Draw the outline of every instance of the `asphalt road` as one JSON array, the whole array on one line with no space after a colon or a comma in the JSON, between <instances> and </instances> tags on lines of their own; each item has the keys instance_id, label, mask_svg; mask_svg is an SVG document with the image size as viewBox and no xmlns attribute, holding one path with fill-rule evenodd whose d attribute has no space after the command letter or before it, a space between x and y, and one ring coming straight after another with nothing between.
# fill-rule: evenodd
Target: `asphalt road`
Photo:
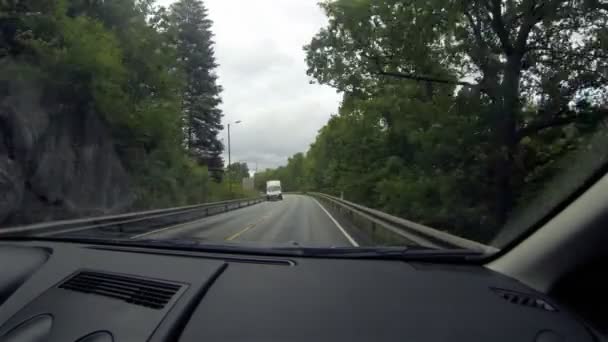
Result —
<instances>
[{"instance_id":1,"label":"asphalt road","mask_svg":"<svg viewBox=\"0 0 608 342\"><path fill-rule=\"evenodd\" d=\"M284 195L283 201L264 202L256 205L220 214L177 226L138 235L132 238L145 239L192 239L219 242L220 241L240 241L270 243L296 243L302 246L356 246L357 242L350 235L322 206L318 201L311 197L303 195Z\"/></svg>"}]
</instances>

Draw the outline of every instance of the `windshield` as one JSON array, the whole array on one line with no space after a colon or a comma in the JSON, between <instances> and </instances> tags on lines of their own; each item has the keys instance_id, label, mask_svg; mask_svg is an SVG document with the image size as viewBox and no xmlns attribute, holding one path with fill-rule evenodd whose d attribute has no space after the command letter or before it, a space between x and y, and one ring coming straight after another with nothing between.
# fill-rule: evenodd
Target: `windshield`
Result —
<instances>
[{"instance_id":1,"label":"windshield","mask_svg":"<svg viewBox=\"0 0 608 342\"><path fill-rule=\"evenodd\" d=\"M152 245L159 241L269 248L291 246L319 247L414 246L443 250L464 249L495 251L522 235L589 181L605 165L608 105L608 6L601 1L559 1L553 6L522 1L410 1L334 0L310 1L140 0L102 1L63 0L59 1L3 1L0 10L0 232L60 238L135 240Z\"/></svg>"}]
</instances>

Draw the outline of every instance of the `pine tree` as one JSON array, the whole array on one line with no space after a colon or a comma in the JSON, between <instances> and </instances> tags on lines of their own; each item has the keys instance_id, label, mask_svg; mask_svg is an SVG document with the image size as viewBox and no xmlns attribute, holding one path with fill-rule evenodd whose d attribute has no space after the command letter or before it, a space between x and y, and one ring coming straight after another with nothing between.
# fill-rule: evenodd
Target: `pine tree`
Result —
<instances>
[{"instance_id":1,"label":"pine tree","mask_svg":"<svg viewBox=\"0 0 608 342\"><path fill-rule=\"evenodd\" d=\"M180 0L171 6L171 24L176 40L179 61L186 80L182 103L183 119L183 125L186 146L192 156L209 167L215 179L221 178L217 165L223 165L221 154L223 150L223 145L218 139L218 134L223 128L221 123L222 111L218 107L221 102L220 94L222 90L221 86L217 84L217 76L214 71L217 66L215 59L213 45L213 35L211 31L212 22L208 17L207 11L203 3L199 0Z\"/></svg>"}]
</instances>

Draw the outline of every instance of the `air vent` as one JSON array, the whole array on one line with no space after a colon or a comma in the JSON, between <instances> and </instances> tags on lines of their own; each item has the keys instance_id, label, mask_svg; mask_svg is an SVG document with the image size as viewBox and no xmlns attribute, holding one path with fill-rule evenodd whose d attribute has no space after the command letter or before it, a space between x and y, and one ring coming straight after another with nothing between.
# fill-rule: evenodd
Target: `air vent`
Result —
<instances>
[{"instance_id":1,"label":"air vent","mask_svg":"<svg viewBox=\"0 0 608 342\"><path fill-rule=\"evenodd\" d=\"M137 305L143 306L155 309L161 309L167 304L180 288L180 285L139 278L130 277L112 274L92 272L80 272L63 283L58 287L79 292L95 294L118 299Z\"/></svg>"},{"instance_id":2,"label":"air vent","mask_svg":"<svg viewBox=\"0 0 608 342\"><path fill-rule=\"evenodd\" d=\"M508 290L493 288L492 290L502 298L510 303L528 307L533 308L540 309L553 312L558 310L556 308L543 299L529 294L526 294Z\"/></svg>"}]
</instances>

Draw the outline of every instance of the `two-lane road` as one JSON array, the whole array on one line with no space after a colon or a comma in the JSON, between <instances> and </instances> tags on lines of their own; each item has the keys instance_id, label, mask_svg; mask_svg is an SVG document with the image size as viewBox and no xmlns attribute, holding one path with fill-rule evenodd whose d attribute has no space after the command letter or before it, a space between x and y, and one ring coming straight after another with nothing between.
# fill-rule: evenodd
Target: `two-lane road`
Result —
<instances>
[{"instance_id":1,"label":"two-lane road","mask_svg":"<svg viewBox=\"0 0 608 342\"><path fill-rule=\"evenodd\" d=\"M303 246L356 246L357 243L318 201L311 197L302 195L284 195L284 201L265 202L252 206L224 213L174 227L139 235L134 238L171 239L192 239L214 241L241 241L279 243L291 243L295 242Z\"/></svg>"}]
</instances>

